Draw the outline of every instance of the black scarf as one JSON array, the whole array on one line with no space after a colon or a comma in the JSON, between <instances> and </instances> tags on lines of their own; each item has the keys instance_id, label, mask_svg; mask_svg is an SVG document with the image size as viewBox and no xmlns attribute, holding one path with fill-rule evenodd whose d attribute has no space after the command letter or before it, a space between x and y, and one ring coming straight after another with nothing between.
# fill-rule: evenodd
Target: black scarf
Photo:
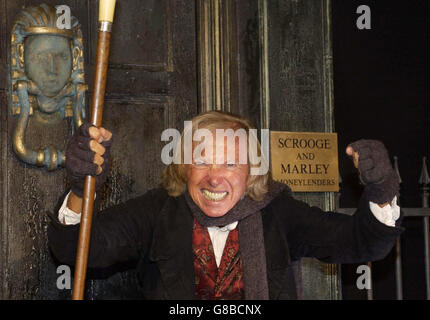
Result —
<instances>
[{"instance_id":1,"label":"black scarf","mask_svg":"<svg viewBox=\"0 0 430 320\"><path fill-rule=\"evenodd\" d=\"M205 227L210 227L215 226L220 227L238 221L239 243L239 251L242 261L244 286L245 292L245 299L250 300L265 300L269 299L267 279L266 260L262 219L260 210L267 206L272 200L284 190L289 188L286 185L272 181L269 185L269 192L266 193L262 201L256 201L251 198L246 196L241 200L228 212L223 216L214 218L205 215L199 207L195 204L186 189L185 196L186 201L198 223Z\"/></svg>"}]
</instances>

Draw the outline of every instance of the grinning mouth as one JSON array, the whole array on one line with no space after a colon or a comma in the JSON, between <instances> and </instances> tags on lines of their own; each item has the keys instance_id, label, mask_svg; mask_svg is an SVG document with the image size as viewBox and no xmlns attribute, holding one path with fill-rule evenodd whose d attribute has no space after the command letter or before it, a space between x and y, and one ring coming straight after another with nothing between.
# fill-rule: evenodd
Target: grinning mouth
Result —
<instances>
[{"instance_id":1,"label":"grinning mouth","mask_svg":"<svg viewBox=\"0 0 430 320\"><path fill-rule=\"evenodd\" d=\"M227 196L228 192L212 192L208 190L204 189L202 189L202 193L206 199L213 201L220 201L224 199Z\"/></svg>"}]
</instances>

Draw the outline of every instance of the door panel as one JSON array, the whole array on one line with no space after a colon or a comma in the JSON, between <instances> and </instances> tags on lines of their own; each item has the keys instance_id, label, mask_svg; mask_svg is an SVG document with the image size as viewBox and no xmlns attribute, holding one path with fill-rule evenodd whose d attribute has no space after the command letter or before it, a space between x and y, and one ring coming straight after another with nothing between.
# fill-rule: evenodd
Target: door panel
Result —
<instances>
[{"instance_id":1,"label":"door panel","mask_svg":"<svg viewBox=\"0 0 430 320\"><path fill-rule=\"evenodd\" d=\"M161 162L161 132L168 127L181 129L184 120L197 114L196 66L195 5L193 1L161 0L146 1L134 0L117 0L117 8L112 33L112 41L103 126L113 131L112 166L107 183L97 195L102 207L107 207L139 195L159 184L159 178L163 166ZM50 172L25 165L17 159L11 148L10 139L17 120L9 114L7 101L8 79L8 59L10 32L15 17L22 7L41 3L69 5L72 13L81 23L84 39L86 83L89 87L86 97L88 115L91 95L97 33L98 1L83 0L41 1L12 1L0 0L0 100L2 104L0 130L2 144L0 162L1 236L0 273L2 287L0 299L70 299L72 290L58 290L56 286L56 263L48 250L46 232L48 221L45 211L53 211L58 199L68 185L64 169ZM104 270L89 270L86 293L87 299L130 298L141 298L135 271L123 271L128 265L122 265ZM73 132L71 122L66 119L47 128L31 118L25 138L30 146L44 145L49 142L63 148Z\"/></svg>"}]
</instances>

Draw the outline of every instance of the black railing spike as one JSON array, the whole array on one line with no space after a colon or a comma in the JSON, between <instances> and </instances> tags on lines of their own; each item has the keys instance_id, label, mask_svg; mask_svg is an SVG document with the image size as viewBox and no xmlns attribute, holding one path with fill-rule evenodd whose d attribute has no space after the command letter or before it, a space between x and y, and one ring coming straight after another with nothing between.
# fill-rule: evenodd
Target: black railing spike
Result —
<instances>
[{"instance_id":1,"label":"black railing spike","mask_svg":"<svg viewBox=\"0 0 430 320\"><path fill-rule=\"evenodd\" d=\"M423 164L420 177L419 180L419 184L425 184L425 185L430 183L430 179L427 168L426 162L426 158L424 155L423 160Z\"/></svg>"},{"instance_id":2,"label":"black railing spike","mask_svg":"<svg viewBox=\"0 0 430 320\"><path fill-rule=\"evenodd\" d=\"M399 183L400 185L402 182L402 181L399 170L398 163L398 157L396 156L394 156L394 169L398 177Z\"/></svg>"}]
</instances>

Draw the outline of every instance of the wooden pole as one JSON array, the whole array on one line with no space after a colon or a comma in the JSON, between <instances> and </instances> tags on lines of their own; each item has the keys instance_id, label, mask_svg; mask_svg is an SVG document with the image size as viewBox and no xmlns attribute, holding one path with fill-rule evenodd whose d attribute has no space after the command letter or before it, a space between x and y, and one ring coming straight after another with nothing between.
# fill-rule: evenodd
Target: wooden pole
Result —
<instances>
[{"instance_id":1,"label":"wooden pole","mask_svg":"<svg viewBox=\"0 0 430 320\"><path fill-rule=\"evenodd\" d=\"M116 0L99 0L99 25L95 69L94 76L92 102L91 103L91 124L97 127L101 127L102 121L108 64L110 47L111 31ZM75 268L73 292L72 297L73 300L81 300L84 298L85 284L88 256L90 243L91 229L96 178L91 176L86 176L84 184L82 211Z\"/></svg>"}]
</instances>

